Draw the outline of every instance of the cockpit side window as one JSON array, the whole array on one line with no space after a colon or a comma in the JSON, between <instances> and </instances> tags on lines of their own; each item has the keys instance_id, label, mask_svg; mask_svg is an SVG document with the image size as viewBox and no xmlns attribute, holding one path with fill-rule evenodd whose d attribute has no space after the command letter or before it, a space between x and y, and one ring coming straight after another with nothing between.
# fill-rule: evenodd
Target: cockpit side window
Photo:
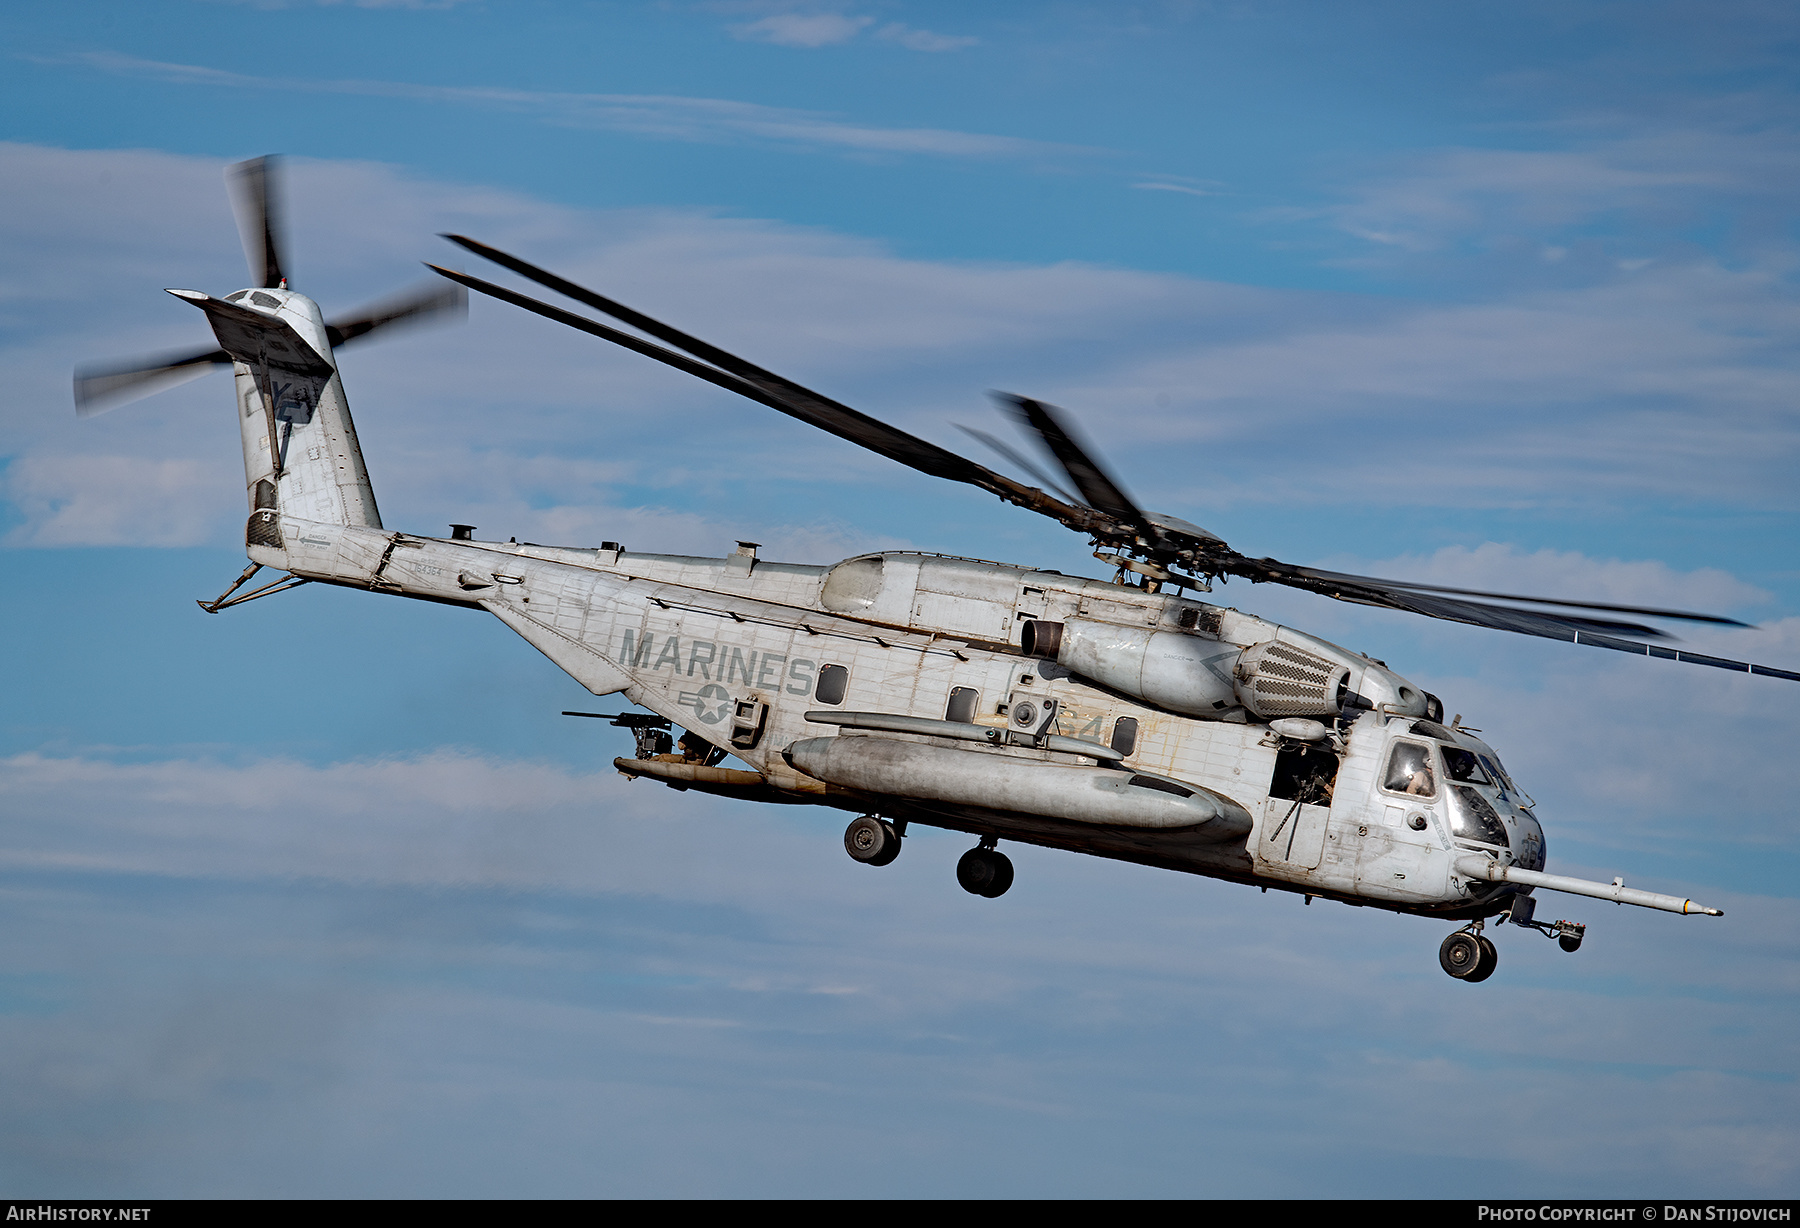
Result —
<instances>
[{"instance_id":1,"label":"cockpit side window","mask_svg":"<svg viewBox=\"0 0 1800 1228\"><path fill-rule=\"evenodd\" d=\"M1474 753L1461 747L1445 745L1440 748L1448 778L1453 781L1486 785L1493 783Z\"/></svg>"},{"instance_id":2,"label":"cockpit side window","mask_svg":"<svg viewBox=\"0 0 1800 1228\"><path fill-rule=\"evenodd\" d=\"M1395 743L1391 751L1386 775L1383 784L1384 789L1392 792L1427 798L1436 797L1436 785L1429 747L1424 744L1402 741Z\"/></svg>"}]
</instances>

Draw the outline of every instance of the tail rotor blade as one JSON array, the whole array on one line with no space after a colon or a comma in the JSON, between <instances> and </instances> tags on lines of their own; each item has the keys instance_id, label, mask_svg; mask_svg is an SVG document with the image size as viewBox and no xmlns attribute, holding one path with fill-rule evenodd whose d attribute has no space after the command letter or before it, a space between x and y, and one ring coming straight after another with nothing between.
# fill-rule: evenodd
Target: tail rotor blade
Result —
<instances>
[{"instance_id":1,"label":"tail rotor blade","mask_svg":"<svg viewBox=\"0 0 1800 1228\"><path fill-rule=\"evenodd\" d=\"M256 284L266 288L280 287L286 276L281 255L283 239L277 178L278 158L266 156L232 165L227 172L234 208L252 278Z\"/></svg>"},{"instance_id":2,"label":"tail rotor blade","mask_svg":"<svg viewBox=\"0 0 1800 1228\"><path fill-rule=\"evenodd\" d=\"M225 351L217 349L198 353L141 358L120 363L86 364L76 369L73 382L74 396L78 415L88 417L205 375L217 365L228 365L233 361Z\"/></svg>"},{"instance_id":3,"label":"tail rotor blade","mask_svg":"<svg viewBox=\"0 0 1800 1228\"><path fill-rule=\"evenodd\" d=\"M431 323L445 323L466 318L468 298L466 289L459 285L435 284L416 288L363 308L348 318L327 322L327 338L334 348L382 329Z\"/></svg>"}]
</instances>

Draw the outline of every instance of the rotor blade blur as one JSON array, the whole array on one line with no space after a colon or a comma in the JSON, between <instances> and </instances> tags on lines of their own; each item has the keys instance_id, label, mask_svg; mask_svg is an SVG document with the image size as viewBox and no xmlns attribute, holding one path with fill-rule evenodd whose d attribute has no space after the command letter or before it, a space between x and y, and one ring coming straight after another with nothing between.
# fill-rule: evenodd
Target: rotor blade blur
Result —
<instances>
[{"instance_id":1,"label":"rotor blade blur","mask_svg":"<svg viewBox=\"0 0 1800 1228\"><path fill-rule=\"evenodd\" d=\"M764 378L750 379L737 372L724 370L474 277L430 264L432 271L472 289L619 345L751 399L926 474L976 486L1017 505L1052 517L1085 532L1099 531L1093 510L1071 505L978 464L740 360L732 359L741 369L759 372ZM685 338L689 352L726 353L666 327L665 332ZM639 320L648 318L620 308Z\"/></svg>"},{"instance_id":2,"label":"rotor blade blur","mask_svg":"<svg viewBox=\"0 0 1800 1228\"><path fill-rule=\"evenodd\" d=\"M448 322L451 318L464 319L467 313L467 291L462 286L427 285L365 307L350 318L328 322L326 329L329 342L334 348L379 330L393 327Z\"/></svg>"},{"instance_id":3,"label":"rotor blade blur","mask_svg":"<svg viewBox=\"0 0 1800 1228\"><path fill-rule=\"evenodd\" d=\"M224 350L216 349L197 353L145 357L120 363L85 364L75 370L73 380L74 398L78 415L88 417L201 377L218 365L229 365L233 361Z\"/></svg>"},{"instance_id":4,"label":"rotor blade blur","mask_svg":"<svg viewBox=\"0 0 1800 1228\"><path fill-rule=\"evenodd\" d=\"M1050 406L1032 399L998 392L995 399L1013 408L1027 426L1036 432L1065 471L1087 504L1125 523L1139 528L1142 537L1149 542L1156 541L1158 535L1141 511L1104 470L1075 440L1071 431Z\"/></svg>"},{"instance_id":5,"label":"rotor blade blur","mask_svg":"<svg viewBox=\"0 0 1800 1228\"><path fill-rule=\"evenodd\" d=\"M980 430L960 424L955 424L961 430L1044 484L1046 490L1073 504L1082 503L1079 499L1065 490L1027 458L996 438Z\"/></svg>"},{"instance_id":6,"label":"rotor blade blur","mask_svg":"<svg viewBox=\"0 0 1800 1228\"><path fill-rule=\"evenodd\" d=\"M283 244L277 169L278 158L266 156L231 165L227 172L234 208L253 282L265 288L279 287L286 276L281 255Z\"/></svg>"}]
</instances>

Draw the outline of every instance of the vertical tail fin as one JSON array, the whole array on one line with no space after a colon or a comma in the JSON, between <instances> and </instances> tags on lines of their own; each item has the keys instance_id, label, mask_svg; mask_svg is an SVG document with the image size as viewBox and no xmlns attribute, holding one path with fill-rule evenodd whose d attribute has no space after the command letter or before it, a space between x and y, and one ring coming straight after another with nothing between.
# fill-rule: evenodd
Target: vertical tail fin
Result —
<instances>
[{"instance_id":1,"label":"vertical tail fin","mask_svg":"<svg viewBox=\"0 0 1800 1228\"><path fill-rule=\"evenodd\" d=\"M250 519L246 533L247 545L282 549L282 519L381 528L381 521L324 322L316 304L299 293L278 288L240 292L223 301L193 290L170 291L205 311L223 350L234 360L236 404L243 446Z\"/></svg>"}]
</instances>

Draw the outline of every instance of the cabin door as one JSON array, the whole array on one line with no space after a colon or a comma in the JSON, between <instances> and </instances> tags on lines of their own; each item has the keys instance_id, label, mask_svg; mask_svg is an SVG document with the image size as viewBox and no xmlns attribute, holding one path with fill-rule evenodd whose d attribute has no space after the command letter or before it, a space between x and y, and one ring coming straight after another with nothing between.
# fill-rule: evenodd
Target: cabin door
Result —
<instances>
[{"instance_id":1,"label":"cabin door","mask_svg":"<svg viewBox=\"0 0 1800 1228\"><path fill-rule=\"evenodd\" d=\"M1318 744L1293 743L1284 745L1278 752L1259 829L1257 856L1260 861L1311 870L1321 863L1337 772L1341 762L1331 748Z\"/></svg>"},{"instance_id":2,"label":"cabin door","mask_svg":"<svg viewBox=\"0 0 1800 1228\"><path fill-rule=\"evenodd\" d=\"M1296 800L1270 797L1266 802L1259 830L1257 860L1306 869L1316 869L1321 862L1330 812L1329 806L1314 805Z\"/></svg>"}]
</instances>

